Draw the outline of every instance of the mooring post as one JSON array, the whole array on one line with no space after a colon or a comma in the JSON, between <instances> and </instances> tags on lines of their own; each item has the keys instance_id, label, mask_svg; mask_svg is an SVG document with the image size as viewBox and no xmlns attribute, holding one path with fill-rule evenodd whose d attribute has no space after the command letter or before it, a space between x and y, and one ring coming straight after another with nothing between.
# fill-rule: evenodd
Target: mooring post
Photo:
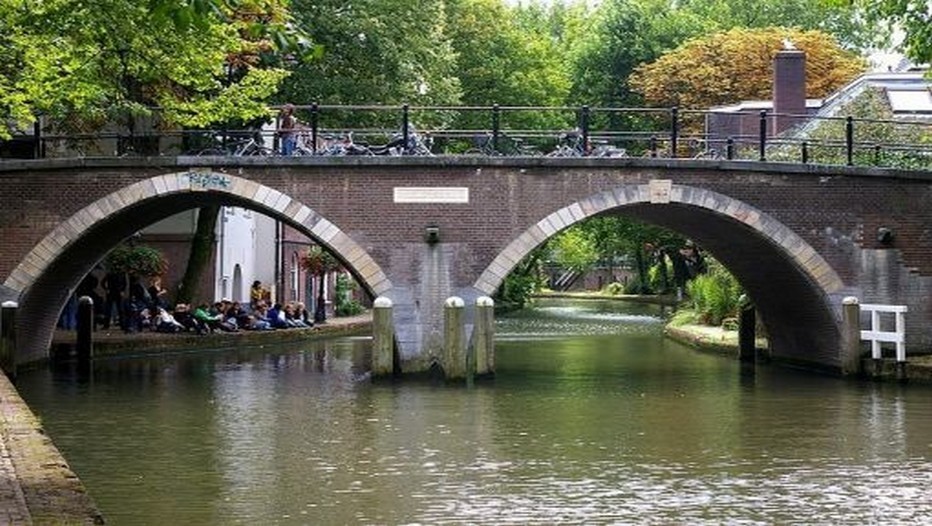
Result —
<instances>
[{"instance_id":1,"label":"mooring post","mask_svg":"<svg viewBox=\"0 0 932 526\"><path fill-rule=\"evenodd\" d=\"M842 333L841 337L842 351L842 374L847 375L860 373L862 369L862 364L860 354L860 307L858 298L850 296L844 298L842 302Z\"/></svg>"},{"instance_id":2,"label":"mooring post","mask_svg":"<svg viewBox=\"0 0 932 526\"><path fill-rule=\"evenodd\" d=\"M474 372L480 376L494 374L494 300L486 296L477 298L474 332L475 367Z\"/></svg>"},{"instance_id":3,"label":"mooring post","mask_svg":"<svg viewBox=\"0 0 932 526\"><path fill-rule=\"evenodd\" d=\"M385 297L377 297L373 304L373 343L372 378L391 376L394 372L394 330L392 317L393 307L392 301Z\"/></svg>"},{"instance_id":4,"label":"mooring post","mask_svg":"<svg viewBox=\"0 0 932 526\"><path fill-rule=\"evenodd\" d=\"M444 304L444 345L443 368L446 380L461 380L465 378L466 368L465 342L463 325L464 301L459 297L454 296L447 299Z\"/></svg>"},{"instance_id":5,"label":"mooring post","mask_svg":"<svg viewBox=\"0 0 932 526\"><path fill-rule=\"evenodd\" d=\"M16 340L15 336L16 316L18 308L18 303L11 301L6 301L0 307L0 368L11 378L16 378Z\"/></svg>"},{"instance_id":6,"label":"mooring post","mask_svg":"<svg viewBox=\"0 0 932 526\"><path fill-rule=\"evenodd\" d=\"M76 350L78 361L82 364L89 364L93 358L93 336L92 336L94 325L94 306L92 298L88 296L81 296L78 301Z\"/></svg>"},{"instance_id":7,"label":"mooring post","mask_svg":"<svg viewBox=\"0 0 932 526\"><path fill-rule=\"evenodd\" d=\"M755 330L756 324L756 312L752 303L745 303L741 308L739 316L739 361L743 364L754 364L756 360Z\"/></svg>"}]
</instances>

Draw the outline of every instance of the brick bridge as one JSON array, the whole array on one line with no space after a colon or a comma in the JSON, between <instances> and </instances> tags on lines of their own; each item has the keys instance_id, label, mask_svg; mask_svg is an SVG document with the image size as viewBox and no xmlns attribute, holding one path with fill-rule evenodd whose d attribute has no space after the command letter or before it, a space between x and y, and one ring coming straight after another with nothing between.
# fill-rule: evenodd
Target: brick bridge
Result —
<instances>
[{"instance_id":1,"label":"brick bridge","mask_svg":"<svg viewBox=\"0 0 932 526\"><path fill-rule=\"evenodd\" d=\"M336 253L371 294L393 300L400 372L422 372L438 359L442 343L442 302L452 294L464 298L468 307L480 296L492 294L512 268L528 252L565 227L598 214L621 214L663 226L687 235L725 264L749 292L768 331L774 358L829 370L840 371L840 302L850 294L865 302L909 305L907 344L911 351L932 350L929 300L932 286L932 172L747 162L662 159L589 159L433 157L249 158L176 158L9 161L0 163L0 300L18 300L17 334L20 364L44 358L59 314L70 292L108 250L139 229L179 211L209 203L248 207L286 222ZM439 227L439 241L428 244L424 233L427 226ZM878 228L891 229L893 240L879 241Z\"/></svg>"}]
</instances>

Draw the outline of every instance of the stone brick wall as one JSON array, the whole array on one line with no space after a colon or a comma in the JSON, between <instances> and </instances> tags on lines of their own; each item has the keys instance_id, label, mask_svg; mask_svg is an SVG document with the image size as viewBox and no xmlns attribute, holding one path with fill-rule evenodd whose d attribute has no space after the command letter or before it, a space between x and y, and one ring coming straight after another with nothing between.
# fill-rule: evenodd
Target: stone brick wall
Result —
<instances>
[{"instance_id":1,"label":"stone brick wall","mask_svg":"<svg viewBox=\"0 0 932 526\"><path fill-rule=\"evenodd\" d=\"M561 228L597 213L621 213L672 228L688 236L725 263L749 290L774 338L777 356L836 367L837 316L834 310L842 295L855 294L863 300L909 304L909 341L917 347L931 347L930 309L917 291L927 290L932 268L932 237L929 232L930 173L776 164L653 159L314 158L216 160L196 173L210 175L184 179L190 167L183 158L43 163L5 163L0 172L3 194L0 212L0 280L14 293L37 283L24 297L54 310L60 295L52 291L77 279L91 259L123 236L165 215L208 201L251 207L289 222L293 227L341 253L372 295L389 294L396 306L396 323L408 327L399 331L403 362L420 369L436 357L431 353L439 334L439 305L447 295L458 294L468 300L490 292L521 256ZM392 192L399 187L468 188L469 203L395 203ZM647 194L651 181L670 180L675 199L652 205ZM865 260L892 253L882 275L865 267ZM439 244L426 244L423 231L428 224L440 228ZM893 243L882 244L874 234L881 225L894 231ZM25 331L46 331L42 326L29 326Z\"/></svg>"}]
</instances>

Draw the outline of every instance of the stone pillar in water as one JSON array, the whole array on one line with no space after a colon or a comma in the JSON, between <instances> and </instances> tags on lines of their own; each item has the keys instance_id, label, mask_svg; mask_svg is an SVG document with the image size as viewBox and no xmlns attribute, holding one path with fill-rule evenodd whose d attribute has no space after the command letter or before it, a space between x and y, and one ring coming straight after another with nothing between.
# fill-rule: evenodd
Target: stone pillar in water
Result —
<instances>
[{"instance_id":1,"label":"stone pillar in water","mask_svg":"<svg viewBox=\"0 0 932 526\"><path fill-rule=\"evenodd\" d=\"M394 343L393 306L391 299L380 297L373 302L373 343L372 376L374 378L391 376L394 372Z\"/></svg>"},{"instance_id":2,"label":"stone pillar in water","mask_svg":"<svg viewBox=\"0 0 932 526\"><path fill-rule=\"evenodd\" d=\"M843 375L857 374L861 371L860 342L860 308L858 299L855 297L845 297L842 302L841 366Z\"/></svg>"},{"instance_id":3,"label":"stone pillar in water","mask_svg":"<svg viewBox=\"0 0 932 526\"><path fill-rule=\"evenodd\" d=\"M93 358L93 342L92 335L94 327L94 307L93 300L88 296L83 296L78 299L76 351L79 363L89 363Z\"/></svg>"},{"instance_id":4,"label":"stone pillar in water","mask_svg":"<svg viewBox=\"0 0 932 526\"><path fill-rule=\"evenodd\" d=\"M16 375L16 340L15 336L16 316L18 308L18 303L11 301L3 303L0 309L0 365L5 373L13 379Z\"/></svg>"},{"instance_id":5,"label":"stone pillar in water","mask_svg":"<svg viewBox=\"0 0 932 526\"><path fill-rule=\"evenodd\" d=\"M447 299L444 304L444 341L442 366L446 380L462 380L466 378L466 360L463 318L465 304L462 298L454 296Z\"/></svg>"},{"instance_id":6,"label":"stone pillar in water","mask_svg":"<svg viewBox=\"0 0 932 526\"><path fill-rule=\"evenodd\" d=\"M473 344L474 358L472 372L480 376L494 374L494 302L492 298L485 296L476 299L476 309Z\"/></svg>"},{"instance_id":7,"label":"stone pillar in water","mask_svg":"<svg viewBox=\"0 0 932 526\"><path fill-rule=\"evenodd\" d=\"M756 345L755 338L756 315L755 308L750 304L746 304L741 307L739 315L739 361L743 364L755 364Z\"/></svg>"}]
</instances>

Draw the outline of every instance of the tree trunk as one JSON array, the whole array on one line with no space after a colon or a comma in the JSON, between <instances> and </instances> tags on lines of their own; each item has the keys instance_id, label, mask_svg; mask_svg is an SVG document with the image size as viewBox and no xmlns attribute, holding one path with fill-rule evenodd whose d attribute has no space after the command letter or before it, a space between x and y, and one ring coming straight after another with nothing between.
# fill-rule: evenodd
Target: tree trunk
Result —
<instances>
[{"instance_id":1,"label":"tree trunk","mask_svg":"<svg viewBox=\"0 0 932 526\"><path fill-rule=\"evenodd\" d=\"M215 241L215 231L217 220L221 207L216 204L199 208L196 230L191 242L190 252L184 276L181 283L176 302L181 303L191 303L201 281L213 253Z\"/></svg>"}]
</instances>

